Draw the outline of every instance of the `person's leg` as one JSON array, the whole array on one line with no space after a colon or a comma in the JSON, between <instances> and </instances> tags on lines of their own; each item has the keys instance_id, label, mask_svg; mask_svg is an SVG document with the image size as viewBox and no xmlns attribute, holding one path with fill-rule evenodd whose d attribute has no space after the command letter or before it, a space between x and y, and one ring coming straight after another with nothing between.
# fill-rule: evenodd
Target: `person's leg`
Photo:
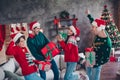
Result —
<instances>
[{"instance_id":1,"label":"person's leg","mask_svg":"<svg viewBox=\"0 0 120 80\"><path fill-rule=\"evenodd\" d=\"M73 71L74 71L77 64L78 63L72 62L67 62L67 66L66 71L64 78L64 80L78 80L78 75L73 75Z\"/></svg>"},{"instance_id":2,"label":"person's leg","mask_svg":"<svg viewBox=\"0 0 120 80\"><path fill-rule=\"evenodd\" d=\"M92 71L92 80L100 80L100 75L102 66L98 66L100 67L93 68Z\"/></svg>"},{"instance_id":3,"label":"person's leg","mask_svg":"<svg viewBox=\"0 0 120 80\"><path fill-rule=\"evenodd\" d=\"M25 76L24 75L25 80L44 80L39 76L38 75L36 72L29 75Z\"/></svg>"},{"instance_id":4,"label":"person's leg","mask_svg":"<svg viewBox=\"0 0 120 80\"><path fill-rule=\"evenodd\" d=\"M51 64L51 68L54 74L54 80L59 80L59 71L55 61L54 62L54 58L51 62L52 66Z\"/></svg>"},{"instance_id":5,"label":"person's leg","mask_svg":"<svg viewBox=\"0 0 120 80\"><path fill-rule=\"evenodd\" d=\"M92 68L91 67L87 67L86 70L86 72L89 78L89 80L93 80L91 79L92 73Z\"/></svg>"},{"instance_id":6,"label":"person's leg","mask_svg":"<svg viewBox=\"0 0 120 80\"><path fill-rule=\"evenodd\" d=\"M39 70L40 76L45 80L46 80L46 72L42 70Z\"/></svg>"}]
</instances>

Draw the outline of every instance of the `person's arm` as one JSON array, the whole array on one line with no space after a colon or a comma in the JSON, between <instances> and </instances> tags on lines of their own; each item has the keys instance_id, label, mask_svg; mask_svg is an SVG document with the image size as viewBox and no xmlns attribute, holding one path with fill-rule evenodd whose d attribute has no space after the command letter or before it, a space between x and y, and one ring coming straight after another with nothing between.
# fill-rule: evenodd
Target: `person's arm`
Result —
<instances>
[{"instance_id":1,"label":"person's arm","mask_svg":"<svg viewBox=\"0 0 120 80\"><path fill-rule=\"evenodd\" d=\"M14 43L15 42L11 41L7 48L6 53L6 55L15 55L16 54L14 48Z\"/></svg>"},{"instance_id":2,"label":"person's arm","mask_svg":"<svg viewBox=\"0 0 120 80\"><path fill-rule=\"evenodd\" d=\"M86 13L88 18L91 24L94 20L94 19L91 15L89 10L86 10Z\"/></svg>"},{"instance_id":3,"label":"person's arm","mask_svg":"<svg viewBox=\"0 0 120 80\"><path fill-rule=\"evenodd\" d=\"M58 42L60 43L60 45L64 51L70 51L68 50L72 49L72 44L71 43L67 43L67 44L63 41Z\"/></svg>"},{"instance_id":4,"label":"person's arm","mask_svg":"<svg viewBox=\"0 0 120 80\"><path fill-rule=\"evenodd\" d=\"M32 43L30 38L28 38L27 41L27 45L32 55L38 60L44 60L45 58L41 55L43 54L38 53L37 49L36 48L33 43Z\"/></svg>"},{"instance_id":5,"label":"person's arm","mask_svg":"<svg viewBox=\"0 0 120 80\"><path fill-rule=\"evenodd\" d=\"M49 41L47 37L42 33L45 41L47 43L45 44L49 43Z\"/></svg>"}]
</instances>

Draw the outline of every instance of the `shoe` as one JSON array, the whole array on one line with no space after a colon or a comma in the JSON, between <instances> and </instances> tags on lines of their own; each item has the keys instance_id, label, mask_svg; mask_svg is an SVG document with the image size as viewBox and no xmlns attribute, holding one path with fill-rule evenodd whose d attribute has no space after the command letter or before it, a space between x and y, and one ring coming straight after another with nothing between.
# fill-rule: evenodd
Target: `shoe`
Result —
<instances>
[{"instance_id":1,"label":"shoe","mask_svg":"<svg viewBox=\"0 0 120 80\"><path fill-rule=\"evenodd\" d=\"M116 74L120 76L120 71L119 69L116 73Z\"/></svg>"}]
</instances>

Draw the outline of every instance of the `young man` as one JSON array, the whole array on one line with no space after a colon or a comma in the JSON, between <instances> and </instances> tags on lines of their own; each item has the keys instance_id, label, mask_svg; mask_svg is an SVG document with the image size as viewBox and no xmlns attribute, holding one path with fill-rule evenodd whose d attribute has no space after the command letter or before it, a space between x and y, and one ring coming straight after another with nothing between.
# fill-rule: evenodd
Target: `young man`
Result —
<instances>
[{"instance_id":1,"label":"young man","mask_svg":"<svg viewBox=\"0 0 120 80\"><path fill-rule=\"evenodd\" d=\"M40 32L40 23L36 21L32 22L31 22L29 26L30 26L31 33L30 34L27 40L27 45L32 54L35 58L37 60L45 61L45 58L41 52L41 50L45 45L49 43L49 41L45 36L44 34ZM52 64L51 69L53 70L54 76L54 80L59 80L59 73L58 68L54 60L55 59L52 59L51 64ZM39 72L40 72L41 77L45 80L46 80L46 75L45 71L40 70Z\"/></svg>"},{"instance_id":2,"label":"young man","mask_svg":"<svg viewBox=\"0 0 120 80\"><path fill-rule=\"evenodd\" d=\"M100 80L100 74L103 63L104 64L108 62L110 56L110 52L112 47L111 39L110 39L108 34L105 30L105 22L104 21L100 19L96 19L94 20L89 13L88 9L86 12L88 19L89 17L90 22L92 25L92 30L91 30L95 35L94 43L93 44L94 50L96 54L95 56L96 58L96 64L92 67L94 68L87 68L86 71L87 69L87 73L88 75L90 80Z\"/></svg>"}]
</instances>

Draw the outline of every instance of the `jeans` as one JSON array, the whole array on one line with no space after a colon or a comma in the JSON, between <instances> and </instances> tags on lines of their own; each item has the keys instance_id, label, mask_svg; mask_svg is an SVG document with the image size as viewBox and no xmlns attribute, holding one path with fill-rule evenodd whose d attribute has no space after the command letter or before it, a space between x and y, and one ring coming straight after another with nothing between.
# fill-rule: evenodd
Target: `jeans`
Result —
<instances>
[{"instance_id":1,"label":"jeans","mask_svg":"<svg viewBox=\"0 0 120 80\"><path fill-rule=\"evenodd\" d=\"M100 80L100 75L102 66L99 66L94 68L88 67L87 66L86 71L89 78L89 80Z\"/></svg>"},{"instance_id":2,"label":"jeans","mask_svg":"<svg viewBox=\"0 0 120 80\"><path fill-rule=\"evenodd\" d=\"M57 66L54 60L54 58L51 62L51 68L54 74L54 80L59 80L59 71ZM45 80L46 80L46 75L45 71L39 70L41 77Z\"/></svg>"},{"instance_id":3,"label":"jeans","mask_svg":"<svg viewBox=\"0 0 120 80\"><path fill-rule=\"evenodd\" d=\"M35 73L34 73L24 76L25 80L44 80L39 76L38 75L36 71Z\"/></svg>"},{"instance_id":4,"label":"jeans","mask_svg":"<svg viewBox=\"0 0 120 80\"><path fill-rule=\"evenodd\" d=\"M64 80L78 80L78 75L73 75L73 71L75 70L77 63L78 62L67 62L67 66L66 71L64 78Z\"/></svg>"}]
</instances>

